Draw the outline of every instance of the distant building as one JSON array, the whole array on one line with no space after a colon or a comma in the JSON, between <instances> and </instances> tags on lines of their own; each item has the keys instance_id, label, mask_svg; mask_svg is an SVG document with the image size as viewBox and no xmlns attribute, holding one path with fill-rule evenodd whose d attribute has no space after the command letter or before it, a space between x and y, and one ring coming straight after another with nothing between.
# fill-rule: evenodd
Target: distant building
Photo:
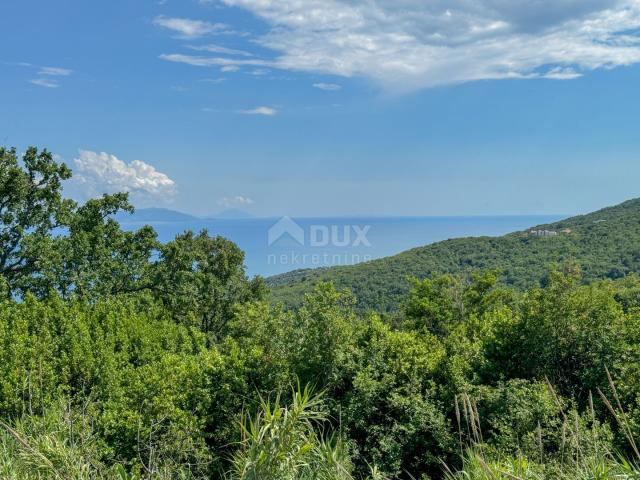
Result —
<instances>
[{"instance_id":1,"label":"distant building","mask_svg":"<svg viewBox=\"0 0 640 480\"><path fill-rule=\"evenodd\" d=\"M549 230L533 230L529 231L530 235L538 237L553 237L558 235L559 234L555 231Z\"/></svg>"}]
</instances>

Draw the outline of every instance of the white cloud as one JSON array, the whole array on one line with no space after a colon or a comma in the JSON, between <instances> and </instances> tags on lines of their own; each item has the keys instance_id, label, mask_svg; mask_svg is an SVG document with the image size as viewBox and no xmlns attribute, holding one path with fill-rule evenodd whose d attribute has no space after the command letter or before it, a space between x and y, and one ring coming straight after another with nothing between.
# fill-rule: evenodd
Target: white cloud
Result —
<instances>
[{"instance_id":1,"label":"white cloud","mask_svg":"<svg viewBox=\"0 0 640 480\"><path fill-rule=\"evenodd\" d=\"M271 107L264 106L260 106L253 109L239 110L238 113L249 115L275 116L278 112L277 110Z\"/></svg>"},{"instance_id":2,"label":"white cloud","mask_svg":"<svg viewBox=\"0 0 640 480\"><path fill-rule=\"evenodd\" d=\"M99 153L80 149L78 158L74 159L74 182L90 196L100 195L104 193L128 192L134 202L149 200L169 200L176 194L176 183L165 174L158 171L151 165L140 160L134 160L129 163L124 162L113 155L103 152Z\"/></svg>"},{"instance_id":3,"label":"white cloud","mask_svg":"<svg viewBox=\"0 0 640 480\"><path fill-rule=\"evenodd\" d=\"M221 66L221 71L226 73L237 72L241 68L235 65L227 65L222 67Z\"/></svg>"},{"instance_id":4,"label":"white cloud","mask_svg":"<svg viewBox=\"0 0 640 480\"><path fill-rule=\"evenodd\" d=\"M180 54L161 54L159 57L160 59L172 62L179 63L183 63L194 66L203 67L209 67L221 64L213 61L218 59L213 59L208 57L196 56Z\"/></svg>"},{"instance_id":5,"label":"white cloud","mask_svg":"<svg viewBox=\"0 0 640 480\"><path fill-rule=\"evenodd\" d=\"M69 69L60 67L52 67L40 66L25 62L21 62L16 65L36 70L35 74L39 77L29 80L29 83L42 87L49 88L58 88L60 85L56 77L62 77L71 75L73 71Z\"/></svg>"},{"instance_id":6,"label":"white cloud","mask_svg":"<svg viewBox=\"0 0 640 480\"><path fill-rule=\"evenodd\" d=\"M180 54L161 54L159 58L170 62L183 63L194 66L203 67L210 67L219 66L226 71L235 71L242 66L270 66L274 64L272 62L256 59L247 60L243 59L234 59L222 57L211 57Z\"/></svg>"},{"instance_id":7,"label":"white cloud","mask_svg":"<svg viewBox=\"0 0 640 480\"><path fill-rule=\"evenodd\" d=\"M225 78L205 78L200 80L201 82L213 84L219 84L224 82L225 80Z\"/></svg>"},{"instance_id":8,"label":"white cloud","mask_svg":"<svg viewBox=\"0 0 640 480\"><path fill-rule=\"evenodd\" d=\"M60 86L59 85L56 81L43 78L39 78L35 79L31 79L29 82L35 85L48 88L57 88Z\"/></svg>"},{"instance_id":9,"label":"white cloud","mask_svg":"<svg viewBox=\"0 0 640 480\"><path fill-rule=\"evenodd\" d=\"M241 207L245 207L251 205L255 203L251 198L240 195L232 197L225 197L221 198L218 202L219 205L225 208Z\"/></svg>"},{"instance_id":10,"label":"white cloud","mask_svg":"<svg viewBox=\"0 0 640 480\"><path fill-rule=\"evenodd\" d=\"M254 55L251 53L246 51L234 49L229 48L213 44L209 44L205 45L197 46L191 45L187 47L191 49L197 51L203 51L213 53L223 54L227 55L236 56L252 57Z\"/></svg>"},{"instance_id":11,"label":"white cloud","mask_svg":"<svg viewBox=\"0 0 640 480\"><path fill-rule=\"evenodd\" d=\"M312 87L327 91L336 91L341 90L342 87L340 85L331 83L325 83L319 82L321 83L314 83Z\"/></svg>"},{"instance_id":12,"label":"white cloud","mask_svg":"<svg viewBox=\"0 0 640 480\"><path fill-rule=\"evenodd\" d=\"M486 79L535 78L570 79L590 70L629 65L640 62L640 0L397 0L223 0L226 5L243 8L258 16L272 28L256 40L259 44L278 53L274 60L250 65L333 75L368 77L387 89L400 92L441 85ZM215 65L222 65L220 58L198 59L199 64L210 62Z\"/></svg>"},{"instance_id":13,"label":"white cloud","mask_svg":"<svg viewBox=\"0 0 640 480\"><path fill-rule=\"evenodd\" d=\"M564 68L558 67L553 69L552 69L545 74L543 78L558 80L569 80L579 78L584 74L576 72L573 68Z\"/></svg>"},{"instance_id":14,"label":"white cloud","mask_svg":"<svg viewBox=\"0 0 640 480\"><path fill-rule=\"evenodd\" d=\"M38 73L39 75L58 76L69 76L72 72L72 70L64 68L58 67L41 67Z\"/></svg>"},{"instance_id":15,"label":"white cloud","mask_svg":"<svg viewBox=\"0 0 640 480\"><path fill-rule=\"evenodd\" d=\"M197 38L202 36L224 32L228 30L227 25L220 23L213 23L205 21L182 18L174 18L162 16L158 16L154 18L153 23L158 26L171 30L178 34L180 38Z\"/></svg>"},{"instance_id":16,"label":"white cloud","mask_svg":"<svg viewBox=\"0 0 640 480\"><path fill-rule=\"evenodd\" d=\"M269 69L261 68L256 68L258 69L254 69L248 72L250 75L257 76L262 76L266 75L271 72L270 71Z\"/></svg>"}]
</instances>

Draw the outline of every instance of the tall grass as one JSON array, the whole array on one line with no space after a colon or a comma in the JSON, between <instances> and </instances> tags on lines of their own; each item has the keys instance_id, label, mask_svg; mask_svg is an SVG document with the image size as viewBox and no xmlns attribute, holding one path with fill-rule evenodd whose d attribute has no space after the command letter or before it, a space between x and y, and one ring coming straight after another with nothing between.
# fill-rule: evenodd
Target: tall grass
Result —
<instances>
[{"instance_id":1,"label":"tall grass","mask_svg":"<svg viewBox=\"0 0 640 480\"><path fill-rule=\"evenodd\" d=\"M478 413L475 403L467 394L457 395L455 405L455 411L462 454L462 467L455 472L445 465L445 479L450 480L546 480L550 479L567 480L640 480L640 453L633 435L628 417L622 406L614 383L608 369L606 372L613 401L598 388L598 394L626 439L633 455L632 459L625 458L620 454L612 451L606 442L601 441L600 434L601 424L597 421L593 401L593 396L589 396L589 410L590 424L588 428L583 425L576 411L566 413L551 383L547 379L547 384L552 394L562 420L559 433L562 440L559 451L551 454L545 452L540 425L536 431L539 444L539 454L537 459L532 459L522 455L510 456L501 455L492 449L483 442Z\"/></svg>"},{"instance_id":2,"label":"tall grass","mask_svg":"<svg viewBox=\"0 0 640 480\"><path fill-rule=\"evenodd\" d=\"M260 411L252 417L248 415L241 426L242 438L240 449L233 459L233 467L229 478L236 480L255 480L268 479L291 480L351 480L351 465L344 443L339 435L322 436L323 429L328 420L321 394L312 395L308 387L293 391L291 404L283 407L279 394L273 404L263 400Z\"/></svg>"},{"instance_id":3,"label":"tall grass","mask_svg":"<svg viewBox=\"0 0 640 480\"><path fill-rule=\"evenodd\" d=\"M174 479L197 480L191 474L187 465L176 465L171 463L154 465L152 471L137 467L127 468L117 462L107 461L109 450L94 432L92 417L85 409L74 407L64 401L60 402L38 415L28 414L10 424L0 421L0 479L7 480L166 480Z\"/></svg>"},{"instance_id":4,"label":"tall grass","mask_svg":"<svg viewBox=\"0 0 640 480\"><path fill-rule=\"evenodd\" d=\"M292 390L292 402L287 406L282 405L282 398L279 394L273 403L263 401L260 410L253 416L246 416L241 426L242 438L240 448L233 458L233 467L228 476L228 480L354 480L348 450L340 432L326 433L329 423L322 393L313 395L308 386L303 389L299 386ZM366 480L387 480L389 479L373 465Z\"/></svg>"},{"instance_id":5,"label":"tall grass","mask_svg":"<svg viewBox=\"0 0 640 480\"><path fill-rule=\"evenodd\" d=\"M110 470L100 461L99 446L87 416L78 413L62 402L53 408L48 409L41 415L26 415L10 425L0 421L0 478L10 480L62 479L89 480L107 478L117 478L116 466Z\"/></svg>"},{"instance_id":6,"label":"tall grass","mask_svg":"<svg viewBox=\"0 0 640 480\"><path fill-rule=\"evenodd\" d=\"M90 415L63 402L38 415L27 415L10 424L0 422L0 480L203 480L208 477L193 475L190 465L167 461L127 467L108 461L108 449L94 432ZM353 480L348 450L342 436L337 433L328 433L329 421L322 394L313 395L308 387L303 388L292 389L292 401L286 405L282 405L282 398L279 394L273 402L263 401L260 410L252 415L247 414L240 425L241 440L236 453L231 460L231 469L223 476L230 480ZM385 476L374 467L368 480L386 480ZM175 452L175 458L180 458L180 452Z\"/></svg>"}]
</instances>

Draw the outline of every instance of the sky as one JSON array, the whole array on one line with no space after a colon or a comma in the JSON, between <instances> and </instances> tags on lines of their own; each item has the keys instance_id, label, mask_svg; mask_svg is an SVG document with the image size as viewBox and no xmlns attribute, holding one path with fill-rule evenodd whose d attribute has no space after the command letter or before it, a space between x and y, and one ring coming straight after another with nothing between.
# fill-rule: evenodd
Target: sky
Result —
<instances>
[{"instance_id":1,"label":"sky","mask_svg":"<svg viewBox=\"0 0 640 480\"><path fill-rule=\"evenodd\" d=\"M135 205L165 207L203 216L235 207L260 216L405 215L501 215L582 213L640 196L640 135L637 128L640 109L640 0L4 0L0 6L0 144L23 150L30 145L47 148L74 170L74 178L66 187L68 194L81 200L105 192L128 191Z\"/></svg>"}]
</instances>

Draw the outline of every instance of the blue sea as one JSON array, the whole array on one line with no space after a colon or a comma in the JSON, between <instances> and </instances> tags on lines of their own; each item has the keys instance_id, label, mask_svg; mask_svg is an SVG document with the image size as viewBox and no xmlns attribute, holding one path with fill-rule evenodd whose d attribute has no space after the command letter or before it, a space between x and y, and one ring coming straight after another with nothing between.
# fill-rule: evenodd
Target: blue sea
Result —
<instances>
[{"instance_id":1,"label":"blue sea","mask_svg":"<svg viewBox=\"0 0 640 480\"><path fill-rule=\"evenodd\" d=\"M155 228L161 241L165 242L187 230L199 231L206 228L211 235L220 235L231 240L244 250L246 268L249 275L269 276L298 269L348 265L396 254L409 249L452 238L475 236L496 236L563 219L561 215L533 215L529 216L437 217L381 217L283 218L218 219L168 222L141 222L127 221L121 222L124 229L132 230L149 223Z\"/></svg>"}]
</instances>

